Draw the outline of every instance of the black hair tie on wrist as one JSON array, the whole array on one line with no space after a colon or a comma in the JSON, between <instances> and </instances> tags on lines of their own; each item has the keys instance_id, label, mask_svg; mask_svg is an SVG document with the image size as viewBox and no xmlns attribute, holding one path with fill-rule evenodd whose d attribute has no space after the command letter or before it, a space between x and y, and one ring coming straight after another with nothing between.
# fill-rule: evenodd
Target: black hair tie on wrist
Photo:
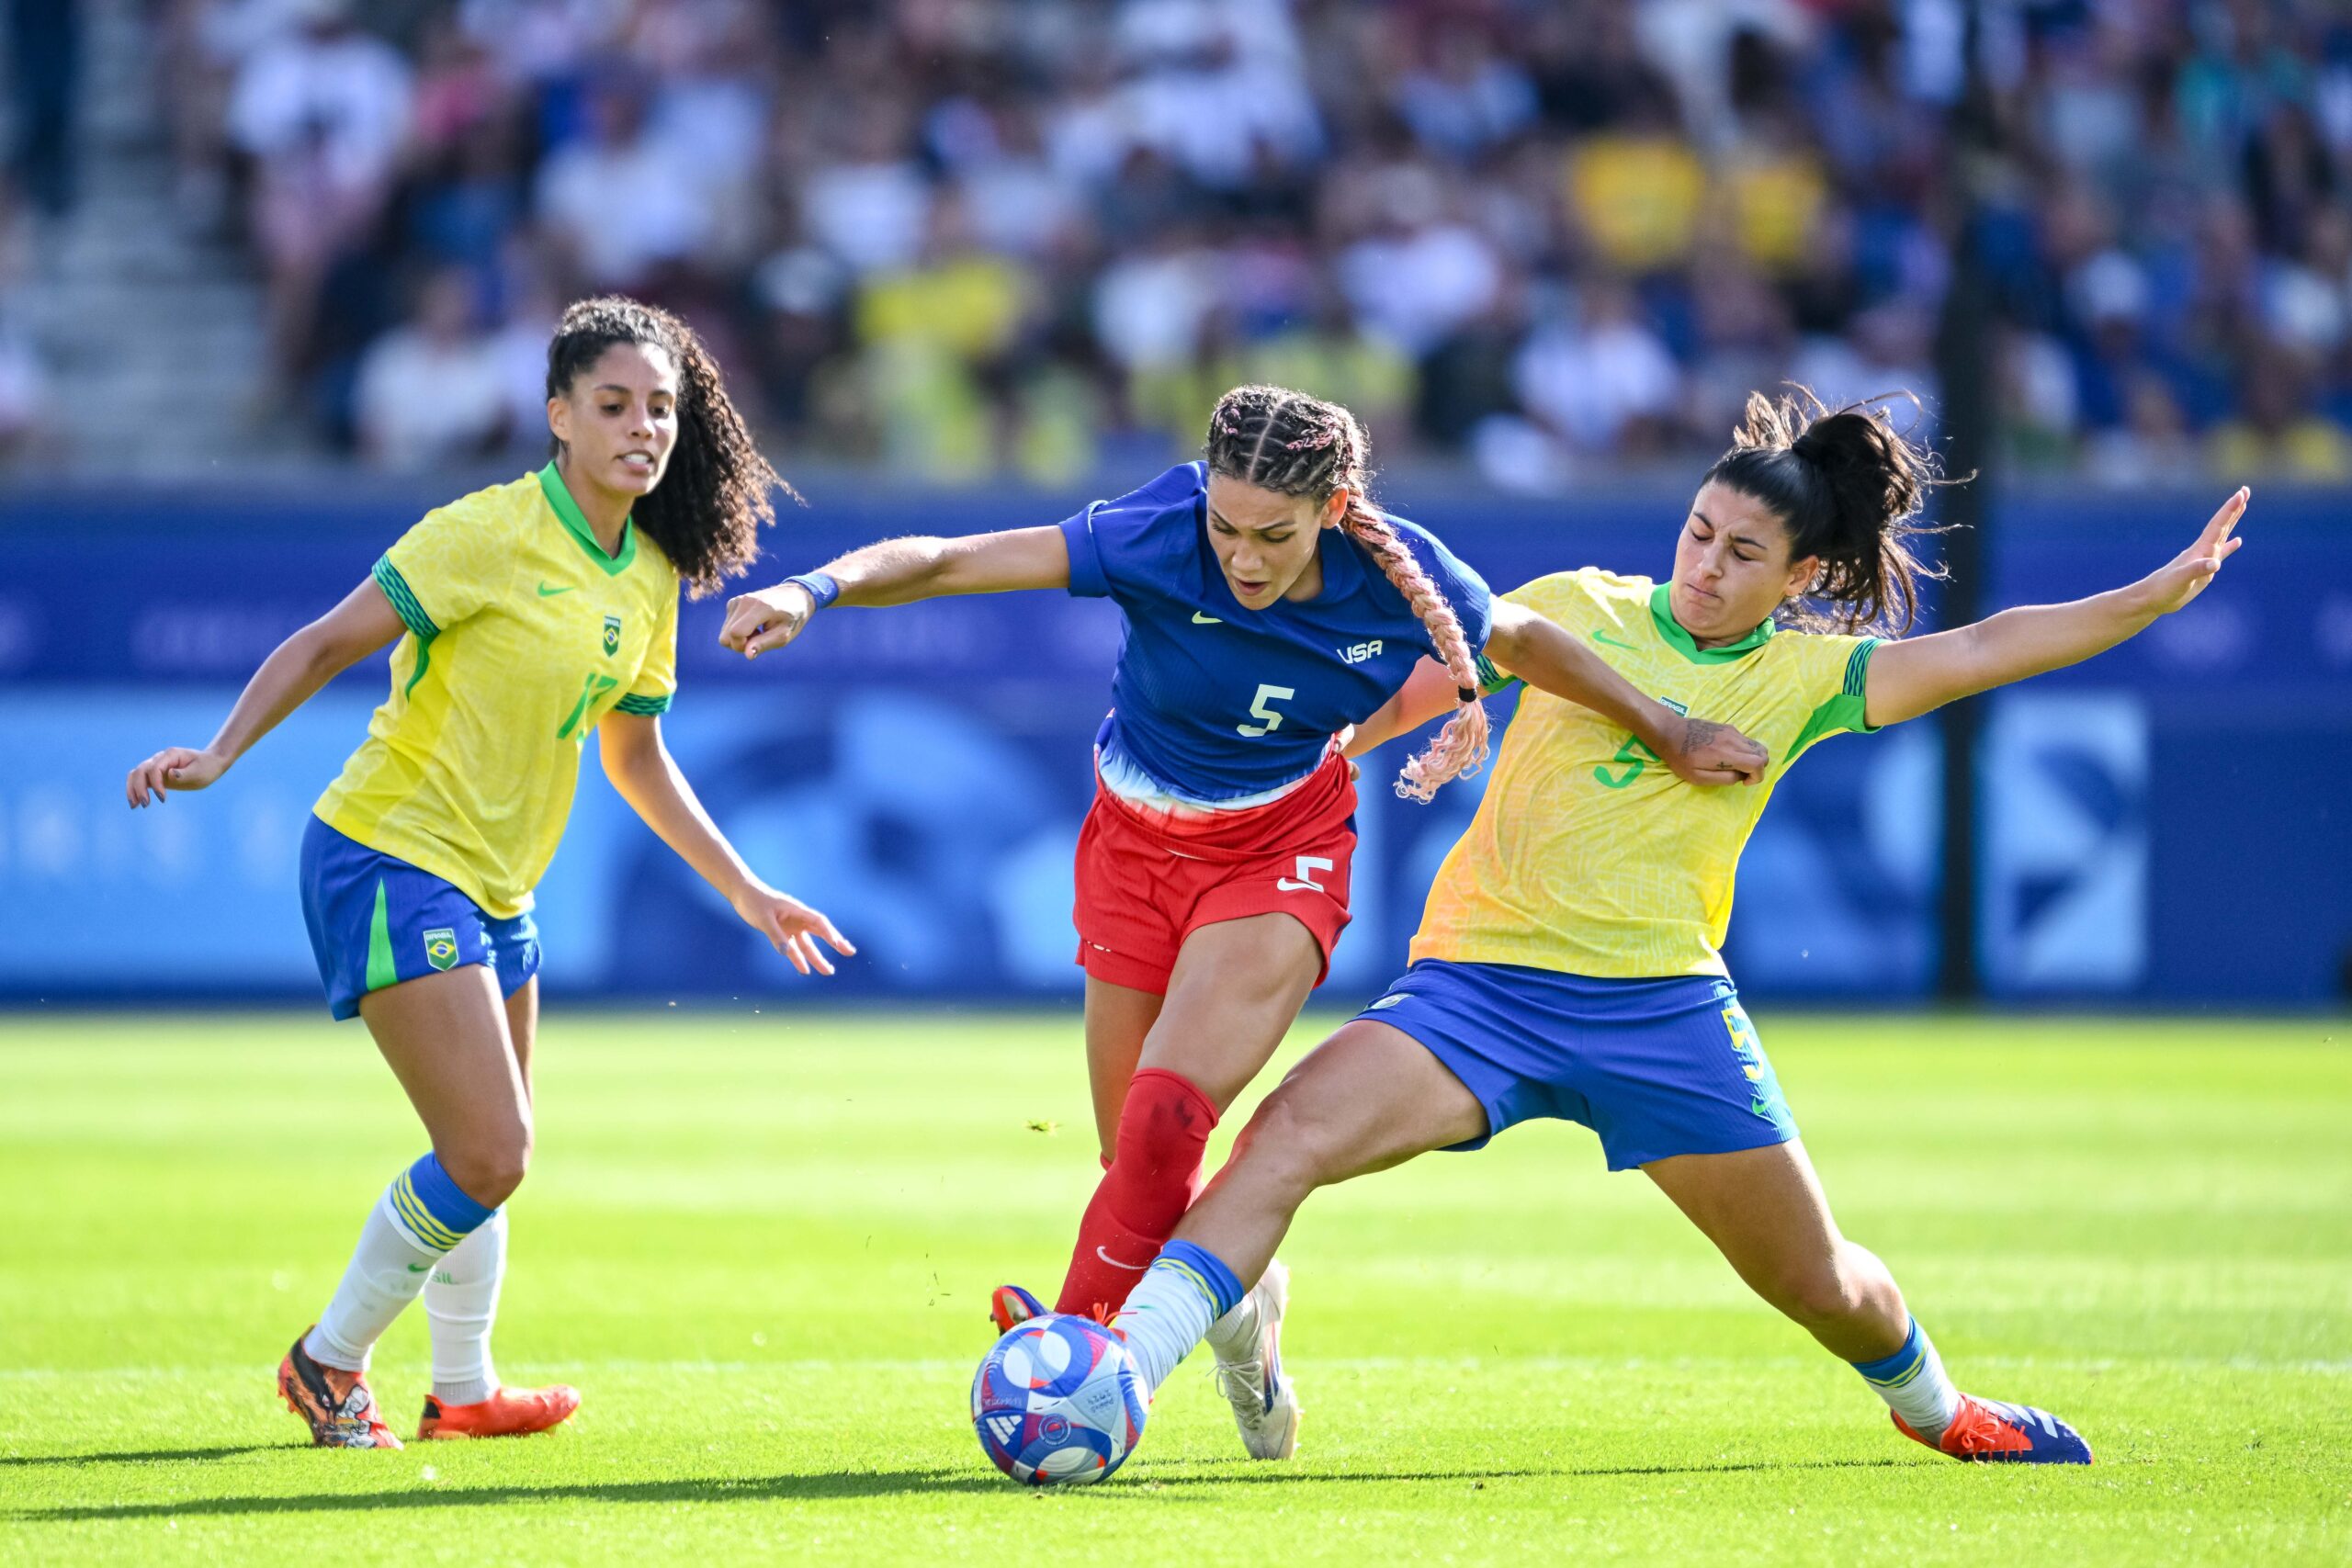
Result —
<instances>
[{"instance_id":1,"label":"black hair tie on wrist","mask_svg":"<svg viewBox=\"0 0 2352 1568\"><path fill-rule=\"evenodd\" d=\"M1478 694L1475 688L1468 686L1462 686L1457 688L1460 702L1465 704L1476 703L1478 699Z\"/></svg>"}]
</instances>

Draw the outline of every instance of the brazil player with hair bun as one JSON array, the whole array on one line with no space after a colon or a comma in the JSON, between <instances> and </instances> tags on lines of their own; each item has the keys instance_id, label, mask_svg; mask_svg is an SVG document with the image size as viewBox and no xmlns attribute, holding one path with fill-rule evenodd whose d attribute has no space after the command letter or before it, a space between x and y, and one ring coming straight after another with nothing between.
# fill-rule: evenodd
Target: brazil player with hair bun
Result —
<instances>
[{"instance_id":1,"label":"brazil player with hair bun","mask_svg":"<svg viewBox=\"0 0 2352 1568\"><path fill-rule=\"evenodd\" d=\"M1745 738L1645 697L1577 640L1516 605L1492 605L1485 582L1425 530L1371 504L1367 436L1344 407L1280 387L1245 386L1224 394L1213 412L1203 457L1054 525L961 537L888 540L730 604L723 641L752 657L789 642L824 605L894 605L941 595L1052 588L1114 601L1125 621L1110 712L1096 736L1098 790L1078 843L1076 913L1089 1069L1104 1173L1082 1220L1057 1310L1102 1316L1117 1308L1200 1189L1202 1151L1220 1116L1267 1062L1327 966L1348 915L1355 795L1344 735L1387 703L1423 660L1444 675L1453 716L1431 746L1406 764L1396 788L1418 800L1484 760L1487 721L1476 691L1482 659L1636 734L1677 773L1709 784L1754 780L1767 758ZM1298 1415L1274 1356L1287 1278L1276 1268L1213 1335L1222 1382L1253 1455L1287 1456ZM992 1302L1001 1328L1042 1309L1027 1292L1007 1285Z\"/></svg>"},{"instance_id":2,"label":"brazil player with hair bun","mask_svg":"<svg viewBox=\"0 0 2352 1568\"><path fill-rule=\"evenodd\" d=\"M1406 975L1303 1061L1264 1103L1115 1322L1148 1383L1158 1383L1262 1270L1310 1191L1439 1149L1474 1149L1521 1120L1561 1117L1595 1129L1611 1169L1641 1168L1702 1232L1753 1289L1858 1371L1906 1435L1959 1460L2085 1464L2089 1446L2054 1416L1959 1393L1883 1261L1839 1234L1771 1067L1721 959L1738 858L1770 791L1693 791L1658 769L1642 740L1593 714L1527 691L1474 820L1437 873ZM1917 604L1914 520L1934 475L1927 457L1867 406L1828 411L1804 394L1776 401L1754 396L1734 446L1711 468L1678 534L1670 579L1657 582L1589 568L1536 580L1506 598L1593 647L1644 690L1722 716L1770 748L1783 770L1819 739L1911 719L1960 698L2090 659L2191 601L2233 552L2247 491L2232 496L2180 556L2138 582L2075 603L2010 609L1974 625L1901 641ZM1449 705L1451 674L1427 666L1359 736L1365 746L1413 728Z\"/></svg>"},{"instance_id":3,"label":"brazil player with hair bun","mask_svg":"<svg viewBox=\"0 0 2352 1568\"><path fill-rule=\"evenodd\" d=\"M704 594L750 564L779 480L755 448L702 344L676 317L628 299L576 302L565 312L548 350L547 408L555 457L542 470L435 510L394 543L348 597L271 653L205 748L168 747L130 771L126 795L134 808L215 784L254 743L345 669L393 643L390 694L308 824L300 862L304 914L333 1016L362 1018L424 1124L432 1146L372 1204L345 1274L320 1320L288 1350L277 1373L278 1392L322 1447L398 1448L365 1377L372 1346L420 1292L430 1318L435 1382L417 1432L421 1439L514 1435L551 1427L578 1408L576 1390L503 1388L493 1374L488 1344L505 1261L504 1201L523 1179L530 1150L539 954L531 891L556 852L592 731L607 777L643 820L803 973L832 973L819 943L853 952L823 915L761 882L704 811L662 741L661 718L673 697L680 584Z\"/></svg>"}]
</instances>

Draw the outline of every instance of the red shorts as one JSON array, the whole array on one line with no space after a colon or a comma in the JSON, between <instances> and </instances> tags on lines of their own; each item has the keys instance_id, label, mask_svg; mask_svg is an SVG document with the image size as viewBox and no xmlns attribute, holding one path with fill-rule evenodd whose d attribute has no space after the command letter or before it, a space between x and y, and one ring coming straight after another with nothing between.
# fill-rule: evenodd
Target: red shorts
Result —
<instances>
[{"instance_id":1,"label":"red shorts","mask_svg":"<svg viewBox=\"0 0 2352 1568\"><path fill-rule=\"evenodd\" d=\"M1078 962L1090 976L1112 984L1163 995L1182 942L1199 927L1268 913L1289 913L1306 928L1321 953L1317 986L1328 976L1330 956L1347 922L1356 797L1351 767L1336 752L1293 793L1262 807L1211 817L1173 818L1133 806L1099 786L1077 849L1075 923L1080 936Z\"/></svg>"}]
</instances>

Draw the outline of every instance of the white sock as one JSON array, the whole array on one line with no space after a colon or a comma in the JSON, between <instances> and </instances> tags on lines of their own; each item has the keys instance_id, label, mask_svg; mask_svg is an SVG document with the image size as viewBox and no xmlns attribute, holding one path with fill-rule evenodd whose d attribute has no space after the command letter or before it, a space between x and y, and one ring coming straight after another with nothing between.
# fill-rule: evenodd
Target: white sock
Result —
<instances>
[{"instance_id":1,"label":"white sock","mask_svg":"<svg viewBox=\"0 0 2352 1568\"><path fill-rule=\"evenodd\" d=\"M1112 1325L1125 1336L1126 1347L1148 1389L1156 1392L1184 1357L1197 1345L1218 1314L1216 1301L1197 1272L1163 1254L1144 1275Z\"/></svg>"},{"instance_id":2,"label":"white sock","mask_svg":"<svg viewBox=\"0 0 2352 1568\"><path fill-rule=\"evenodd\" d=\"M434 1396L445 1404L470 1404L490 1397L498 1385L489 1346L506 1261L507 1219L503 1207L449 1252L431 1272L423 1295L431 1330Z\"/></svg>"},{"instance_id":3,"label":"white sock","mask_svg":"<svg viewBox=\"0 0 2352 1568\"><path fill-rule=\"evenodd\" d=\"M350 1371L365 1372L373 1346L401 1311L424 1290L429 1273L444 1251L427 1247L400 1223L388 1198L379 1198L370 1212L338 1289L304 1343L307 1352L321 1364Z\"/></svg>"},{"instance_id":4,"label":"white sock","mask_svg":"<svg viewBox=\"0 0 2352 1568\"><path fill-rule=\"evenodd\" d=\"M1245 1294L1236 1305L1208 1326L1204 1339L1220 1362L1240 1362L1255 1359L1259 1355L1261 1325L1257 1292L1253 1291Z\"/></svg>"},{"instance_id":5,"label":"white sock","mask_svg":"<svg viewBox=\"0 0 2352 1568\"><path fill-rule=\"evenodd\" d=\"M1902 1349L1880 1361L1852 1364L1874 1391L1909 1426L1931 1442L1939 1440L1957 1413L1961 1395L1949 1377L1931 1341L1914 1319Z\"/></svg>"}]
</instances>

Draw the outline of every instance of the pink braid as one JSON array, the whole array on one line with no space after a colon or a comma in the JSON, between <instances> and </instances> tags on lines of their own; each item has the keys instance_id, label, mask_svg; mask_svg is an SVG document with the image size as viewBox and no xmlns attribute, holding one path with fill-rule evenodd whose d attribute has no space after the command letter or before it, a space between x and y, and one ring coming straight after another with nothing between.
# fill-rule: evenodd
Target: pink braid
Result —
<instances>
[{"instance_id":1,"label":"pink braid","mask_svg":"<svg viewBox=\"0 0 2352 1568\"><path fill-rule=\"evenodd\" d=\"M1405 764L1395 787L1399 796L1427 804L1437 789L1453 778L1475 775L1487 759L1489 739L1488 717L1476 694L1479 682L1461 624L1444 596L1388 524L1363 500L1360 488L1351 488L1341 527L1374 554L1385 575L1423 623L1441 659L1460 689L1469 694L1428 748Z\"/></svg>"}]
</instances>

